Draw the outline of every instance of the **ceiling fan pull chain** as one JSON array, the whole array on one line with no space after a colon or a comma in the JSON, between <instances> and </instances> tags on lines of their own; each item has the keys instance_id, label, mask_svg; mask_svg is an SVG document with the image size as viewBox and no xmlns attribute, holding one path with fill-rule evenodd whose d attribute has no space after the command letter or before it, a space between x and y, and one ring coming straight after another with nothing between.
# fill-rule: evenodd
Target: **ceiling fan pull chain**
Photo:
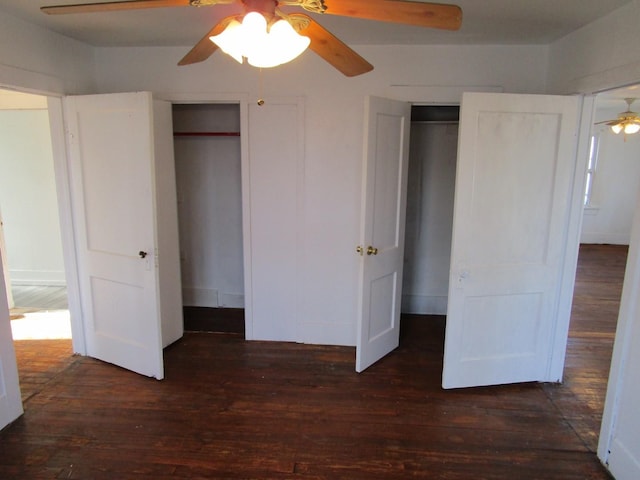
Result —
<instances>
[{"instance_id":1,"label":"ceiling fan pull chain","mask_svg":"<svg viewBox=\"0 0 640 480\"><path fill-rule=\"evenodd\" d=\"M263 106L265 102L262 96L263 88L263 70L261 67L259 70L259 84L258 91L259 97L257 103L258 106Z\"/></svg>"}]
</instances>

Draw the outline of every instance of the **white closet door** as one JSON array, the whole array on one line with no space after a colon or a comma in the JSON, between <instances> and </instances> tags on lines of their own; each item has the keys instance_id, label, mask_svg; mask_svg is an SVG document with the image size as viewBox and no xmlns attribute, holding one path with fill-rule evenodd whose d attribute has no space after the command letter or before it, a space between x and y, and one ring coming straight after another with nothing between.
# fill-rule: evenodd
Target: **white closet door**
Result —
<instances>
[{"instance_id":1,"label":"white closet door","mask_svg":"<svg viewBox=\"0 0 640 480\"><path fill-rule=\"evenodd\" d=\"M406 209L411 107L409 103L374 97L368 97L366 116L367 126L365 142L365 174L363 192L362 242L360 246L361 264L361 288L359 300L358 327L356 355L356 371L361 372L396 348L399 342Z\"/></svg>"},{"instance_id":2,"label":"white closet door","mask_svg":"<svg viewBox=\"0 0 640 480\"><path fill-rule=\"evenodd\" d=\"M87 355L157 379L163 379L162 335L159 302L159 286L157 263L157 243L154 172L153 101L148 92L70 97L64 99L65 119L67 123L74 218L81 299Z\"/></svg>"},{"instance_id":3,"label":"white closet door","mask_svg":"<svg viewBox=\"0 0 640 480\"><path fill-rule=\"evenodd\" d=\"M11 329L9 310L5 288L4 277L0 282L0 430L20 416L23 412L16 360ZM0 255L0 275L3 271L3 259Z\"/></svg>"},{"instance_id":4,"label":"white closet door","mask_svg":"<svg viewBox=\"0 0 640 480\"><path fill-rule=\"evenodd\" d=\"M551 381L549 365L559 316L560 293L567 246L567 235L575 173L579 102L577 97L472 93L464 95L460 114L460 132L455 193L454 219L443 376L443 387L449 388L531 381Z\"/></svg>"}]
</instances>

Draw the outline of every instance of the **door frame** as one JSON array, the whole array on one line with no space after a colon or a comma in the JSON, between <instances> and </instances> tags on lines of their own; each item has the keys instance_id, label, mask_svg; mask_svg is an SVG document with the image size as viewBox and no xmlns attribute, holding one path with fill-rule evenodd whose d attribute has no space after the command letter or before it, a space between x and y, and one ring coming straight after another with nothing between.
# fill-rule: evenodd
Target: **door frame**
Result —
<instances>
[{"instance_id":1,"label":"door frame","mask_svg":"<svg viewBox=\"0 0 640 480\"><path fill-rule=\"evenodd\" d=\"M245 339L249 340L253 338L252 275L251 237L249 233L251 229L250 192L250 171L248 129L248 112L250 98L248 94L193 94L166 93L154 95L154 98L176 104L237 104L240 108L240 138L241 172L242 214L243 258Z\"/></svg>"},{"instance_id":2,"label":"door frame","mask_svg":"<svg viewBox=\"0 0 640 480\"><path fill-rule=\"evenodd\" d=\"M552 328L554 337L549 339L550 348L546 366L547 378L552 378L558 382L562 381L566 356L566 351L570 321L570 317L577 264L583 210L581 201L587 166L589 146L589 137L594 114L595 96L580 93L573 95L580 97L578 108L578 129L576 136L574 153L575 157L572 186L567 199L569 212L568 219L564 231L565 243L563 255L563 264L560 284L559 303L557 310L557 317ZM470 89L456 88L450 93L451 98L424 100L429 94L419 89L404 90L399 95L387 94L385 98L401 101L408 102L411 107L423 105L435 106L440 105L461 105L462 94L466 91L490 93L504 93L502 89L488 88L474 88ZM403 213L406 217L406 205ZM566 321L557 321L564 318Z\"/></svg>"},{"instance_id":3,"label":"door frame","mask_svg":"<svg viewBox=\"0 0 640 480\"><path fill-rule=\"evenodd\" d=\"M68 306L71 328L73 353L86 356L86 348L85 333L80 296L80 280L79 276L72 209L70 172L68 164L68 153L66 141L66 127L64 118L62 96L47 96L55 179L64 264L67 287Z\"/></svg>"},{"instance_id":4,"label":"door frame","mask_svg":"<svg viewBox=\"0 0 640 480\"><path fill-rule=\"evenodd\" d=\"M60 229L64 269L67 287L68 305L72 335L72 342L73 352L84 356L85 352L84 327L82 321L82 312L80 307L77 266L71 209L70 187L65 136L64 119L62 111L62 95L52 93L11 86L3 83L2 87L16 91L43 97L47 99L47 109L50 126L50 138L52 150L54 179L58 208L58 221ZM4 272L0 272L3 277L4 282Z\"/></svg>"},{"instance_id":5,"label":"door frame","mask_svg":"<svg viewBox=\"0 0 640 480\"><path fill-rule=\"evenodd\" d=\"M79 278L71 203L70 188L70 172L67 161L66 128L61 97L48 97L48 102L55 172L59 206L63 251L67 276L67 288L74 353L86 355L86 347L84 325L82 321L83 315L80 299ZM153 97L174 104L200 104L215 103L240 104L240 128L242 184L243 246L244 265L245 335L248 339L252 338L253 326L251 295L252 276L251 271L251 258L250 229L249 192L248 125L248 95L242 94L232 95L218 94L164 94Z\"/></svg>"},{"instance_id":6,"label":"door frame","mask_svg":"<svg viewBox=\"0 0 640 480\"><path fill-rule=\"evenodd\" d=\"M68 163L68 150L66 140L66 124L63 111L63 95L37 91L29 91L20 87L7 86L15 90L46 97L49 117L55 181L57 196L64 265L67 285L68 305L71 326L73 352L80 355L86 355L86 344L82 310L80 298L79 277L71 198L71 173ZM241 150L243 237L245 317L245 333L247 340L253 337L253 323L251 295L252 276L251 263L250 216L249 168L248 147L248 114L249 94L181 94L154 95L153 97L173 103L194 104L217 103L240 104L240 128Z\"/></svg>"},{"instance_id":7,"label":"door frame","mask_svg":"<svg viewBox=\"0 0 640 480\"><path fill-rule=\"evenodd\" d=\"M631 344L631 331L634 325L638 320L640 305L632 292L640 290L640 256L638 249L640 242L640 191L637 196L633 218L629 248L625 269L620 306L618 312L617 323L611 362L607 384L607 388L598 441L597 456L608 469L608 464L611 446L618 424L619 400L624 388L624 377L627 365L627 361L633 348L640 348L640 346ZM594 93L594 95L621 88L631 85L640 85L640 80L634 83L605 89Z\"/></svg>"},{"instance_id":8,"label":"door frame","mask_svg":"<svg viewBox=\"0 0 640 480\"><path fill-rule=\"evenodd\" d=\"M14 302L12 293L11 288L11 284L7 262L7 258L3 224L2 210L0 204L0 259L2 259L2 274L4 278L3 280L5 285L8 304L9 309L12 309L14 306Z\"/></svg>"}]
</instances>

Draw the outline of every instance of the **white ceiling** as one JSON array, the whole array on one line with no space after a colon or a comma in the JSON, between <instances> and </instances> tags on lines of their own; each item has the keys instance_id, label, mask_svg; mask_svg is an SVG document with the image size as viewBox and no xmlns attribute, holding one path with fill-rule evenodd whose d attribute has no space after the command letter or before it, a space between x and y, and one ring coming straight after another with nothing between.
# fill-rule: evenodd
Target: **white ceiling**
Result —
<instances>
[{"instance_id":1,"label":"white ceiling","mask_svg":"<svg viewBox=\"0 0 640 480\"><path fill-rule=\"evenodd\" d=\"M369 44L547 44L601 17L632 0L436 0L440 3L456 3L463 8L463 24L459 31L454 32L325 15L314 15L319 23L350 45ZM176 7L119 12L45 16L38 8L44 5L90 3L86 0L0 0L0 10L94 46L192 46L223 17L241 11L240 4L199 7Z\"/></svg>"}]
</instances>

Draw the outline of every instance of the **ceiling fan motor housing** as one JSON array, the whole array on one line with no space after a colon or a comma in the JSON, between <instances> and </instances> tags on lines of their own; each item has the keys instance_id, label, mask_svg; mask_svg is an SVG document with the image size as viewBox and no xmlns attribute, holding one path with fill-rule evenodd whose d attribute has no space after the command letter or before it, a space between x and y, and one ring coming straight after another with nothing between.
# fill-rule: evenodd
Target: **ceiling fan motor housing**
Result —
<instances>
[{"instance_id":1,"label":"ceiling fan motor housing","mask_svg":"<svg viewBox=\"0 0 640 480\"><path fill-rule=\"evenodd\" d=\"M273 18L276 14L276 9L278 2L275 0L241 0L245 8L245 13L256 12L262 14L268 21Z\"/></svg>"}]
</instances>

